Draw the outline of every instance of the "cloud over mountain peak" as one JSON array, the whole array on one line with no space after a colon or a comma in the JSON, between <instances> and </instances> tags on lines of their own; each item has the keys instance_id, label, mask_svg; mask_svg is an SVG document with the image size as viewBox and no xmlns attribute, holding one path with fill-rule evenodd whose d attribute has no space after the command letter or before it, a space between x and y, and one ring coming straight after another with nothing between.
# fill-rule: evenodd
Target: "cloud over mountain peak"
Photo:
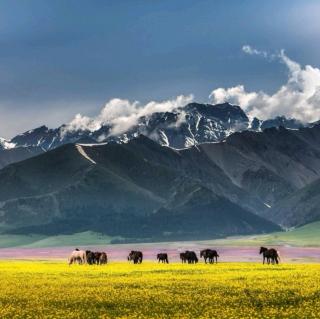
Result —
<instances>
[{"instance_id":1,"label":"cloud over mountain peak","mask_svg":"<svg viewBox=\"0 0 320 319\"><path fill-rule=\"evenodd\" d=\"M80 130L96 131L104 125L109 125L111 128L110 135L116 135L124 133L134 126L138 124L139 119L144 116L149 116L155 113L162 112L171 112L192 102L194 98L192 94L188 95L189 96L180 95L173 99L159 102L153 101L143 104L137 101L131 102L128 100L116 98L110 100L103 108L98 116L92 118L78 114L77 114L73 120L64 127L62 133Z\"/></svg>"},{"instance_id":2,"label":"cloud over mountain peak","mask_svg":"<svg viewBox=\"0 0 320 319\"><path fill-rule=\"evenodd\" d=\"M263 119L265 119L279 115L295 118L305 122L315 121L320 118L320 69L309 65L303 66L289 58L283 50L276 54L269 54L264 51L260 51L250 46L246 45L241 48L245 54L262 56L264 58L276 59L285 64L288 70L288 79L286 83L280 87L277 91L270 95L262 91L254 92L256 91L248 92L243 85L239 85L228 88L220 88L214 89L209 96L213 103L221 103L227 101L241 106L247 112L251 115Z\"/></svg>"}]
</instances>

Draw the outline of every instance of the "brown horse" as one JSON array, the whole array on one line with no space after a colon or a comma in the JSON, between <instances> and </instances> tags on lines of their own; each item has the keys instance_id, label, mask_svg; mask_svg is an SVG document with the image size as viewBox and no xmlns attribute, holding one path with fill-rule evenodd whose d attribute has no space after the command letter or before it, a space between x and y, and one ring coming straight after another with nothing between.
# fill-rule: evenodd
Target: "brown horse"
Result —
<instances>
[{"instance_id":1,"label":"brown horse","mask_svg":"<svg viewBox=\"0 0 320 319\"><path fill-rule=\"evenodd\" d=\"M107 254L104 252L102 252L99 259L99 263L100 265L107 264L108 260L107 258Z\"/></svg>"},{"instance_id":2,"label":"brown horse","mask_svg":"<svg viewBox=\"0 0 320 319\"><path fill-rule=\"evenodd\" d=\"M102 253L100 252L94 252L94 263L98 265L99 265L99 263L100 257Z\"/></svg>"}]
</instances>

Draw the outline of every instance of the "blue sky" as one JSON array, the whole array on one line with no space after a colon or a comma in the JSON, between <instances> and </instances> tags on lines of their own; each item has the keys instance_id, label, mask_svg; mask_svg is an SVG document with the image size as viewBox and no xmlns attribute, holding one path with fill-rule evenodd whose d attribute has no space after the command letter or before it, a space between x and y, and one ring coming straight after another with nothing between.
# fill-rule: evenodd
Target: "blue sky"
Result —
<instances>
[{"instance_id":1,"label":"blue sky","mask_svg":"<svg viewBox=\"0 0 320 319\"><path fill-rule=\"evenodd\" d=\"M194 94L195 101L206 102L211 91L220 87L227 88L242 84L249 91L263 91L270 95L288 80L288 69L285 64L273 59L266 59L256 54L246 54L241 48L246 45L272 53L283 49L290 58L303 66L309 64L316 68L320 66L320 43L319 39L320 23L320 1L253 1L206 1L202 0L116 1L71 0L67 1L1 0L0 5L0 135L9 138L15 134L42 124L54 127L71 120L77 112L91 117L97 115L105 103L115 97L145 103L151 100L166 100L181 94Z\"/></svg>"}]
</instances>

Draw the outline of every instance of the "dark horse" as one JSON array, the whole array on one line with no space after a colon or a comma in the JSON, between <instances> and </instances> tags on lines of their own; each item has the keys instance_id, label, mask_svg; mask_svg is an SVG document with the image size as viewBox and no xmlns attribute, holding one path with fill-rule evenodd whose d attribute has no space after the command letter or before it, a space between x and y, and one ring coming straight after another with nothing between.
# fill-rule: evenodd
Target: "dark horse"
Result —
<instances>
[{"instance_id":1,"label":"dark horse","mask_svg":"<svg viewBox=\"0 0 320 319\"><path fill-rule=\"evenodd\" d=\"M135 264L142 263L143 257L143 256L142 252L138 251L132 251L129 253L128 260L129 261L133 261L134 263Z\"/></svg>"},{"instance_id":2,"label":"dark horse","mask_svg":"<svg viewBox=\"0 0 320 319\"><path fill-rule=\"evenodd\" d=\"M202 256L207 264L207 259L208 259L210 264L214 263L215 260L217 264L217 260L219 256L219 255L216 250L209 249L205 249L200 252L200 259Z\"/></svg>"},{"instance_id":3,"label":"dark horse","mask_svg":"<svg viewBox=\"0 0 320 319\"><path fill-rule=\"evenodd\" d=\"M160 253L158 254L157 255L158 262L162 261L160 262L164 263L169 263L168 258L168 254L166 253Z\"/></svg>"},{"instance_id":4,"label":"dark horse","mask_svg":"<svg viewBox=\"0 0 320 319\"><path fill-rule=\"evenodd\" d=\"M93 252L89 250L86 251L86 256L88 264L91 265L98 264L96 265L106 264L107 262L107 254L103 252Z\"/></svg>"},{"instance_id":5,"label":"dark horse","mask_svg":"<svg viewBox=\"0 0 320 319\"><path fill-rule=\"evenodd\" d=\"M190 264L193 263L197 263L198 261L198 259L196 253L193 251L185 251L184 253L180 253L180 258L182 261L182 263L186 263L186 262Z\"/></svg>"},{"instance_id":6,"label":"dark horse","mask_svg":"<svg viewBox=\"0 0 320 319\"><path fill-rule=\"evenodd\" d=\"M260 254L264 255L263 256L263 264L265 263L265 259L267 260L267 264L270 264L270 260L272 264L276 263L277 264L279 263L280 257L279 253L276 249L272 248L269 249L265 247L260 247Z\"/></svg>"},{"instance_id":7,"label":"dark horse","mask_svg":"<svg viewBox=\"0 0 320 319\"><path fill-rule=\"evenodd\" d=\"M90 251L91 250L86 250L86 255L87 261L89 265L95 264L95 257L94 252Z\"/></svg>"},{"instance_id":8,"label":"dark horse","mask_svg":"<svg viewBox=\"0 0 320 319\"><path fill-rule=\"evenodd\" d=\"M180 253L180 258L182 262L182 263L186 263L187 261L186 253Z\"/></svg>"}]
</instances>

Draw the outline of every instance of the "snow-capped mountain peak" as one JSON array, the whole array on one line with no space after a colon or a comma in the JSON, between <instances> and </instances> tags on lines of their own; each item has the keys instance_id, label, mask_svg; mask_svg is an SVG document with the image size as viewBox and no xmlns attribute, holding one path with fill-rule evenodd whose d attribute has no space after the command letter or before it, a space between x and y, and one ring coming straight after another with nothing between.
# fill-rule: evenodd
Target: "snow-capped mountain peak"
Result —
<instances>
[{"instance_id":1,"label":"snow-capped mountain peak","mask_svg":"<svg viewBox=\"0 0 320 319\"><path fill-rule=\"evenodd\" d=\"M0 137L0 150L3 149L10 149L15 148L16 144L9 141L5 139Z\"/></svg>"},{"instance_id":2,"label":"snow-capped mountain peak","mask_svg":"<svg viewBox=\"0 0 320 319\"><path fill-rule=\"evenodd\" d=\"M6 148L24 146L40 147L44 150L49 150L68 143L104 143L112 141L120 143L126 143L141 134L145 135L162 145L179 149L193 146L201 143L210 142L220 142L233 133L245 130L261 131L266 128L283 126L287 128L296 129L305 125L299 121L294 119L287 119L282 116L272 119L263 121L256 118L250 118L239 106L225 103L215 105L196 103L190 103L183 107L180 107L170 112L159 112L146 116L141 117L136 125L130 128L124 133L117 135L112 135L112 128L111 124L106 123L93 131L81 129L75 130L68 130L68 125L63 125L59 128L53 129L43 126L37 128L16 136L10 141L0 142Z\"/></svg>"}]
</instances>

